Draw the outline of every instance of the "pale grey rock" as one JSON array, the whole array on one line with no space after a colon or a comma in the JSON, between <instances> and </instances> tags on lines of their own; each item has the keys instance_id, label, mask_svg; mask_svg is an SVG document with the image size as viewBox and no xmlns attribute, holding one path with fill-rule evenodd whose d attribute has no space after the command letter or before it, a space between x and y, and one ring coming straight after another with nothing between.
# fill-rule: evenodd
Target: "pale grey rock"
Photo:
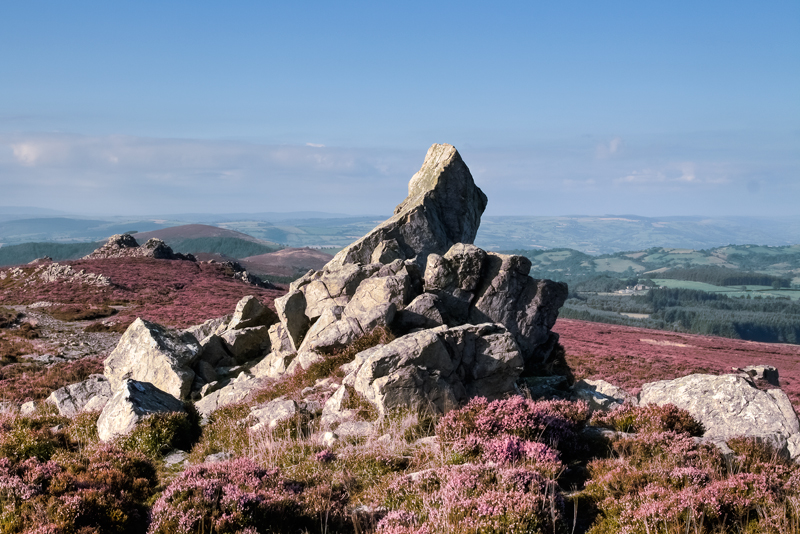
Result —
<instances>
[{"instance_id":1,"label":"pale grey rock","mask_svg":"<svg viewBox=\"0 0 800 534\"><path fill-rule=\"evenodd\" d=\"M397 309L402 308L408 296L409 288L409 276L405 274L391 276L368 278L361 283L341 314L337 316L333 308L326 309L309 330L299 350L319 350L341 348L378 327L388 326L393 320Z\"/></svg>"},{"instance_id":2,"label":"pale grey rock","mask_svg":"<svg viewBox=\"0 0 800 534\"><path fill-rule=\"evenodd\" d=\"M175 450L168 454L164 457L164 461L165 465L169 467L180 464L185 465L187 461L188 454L184 451L179 450Z\"/></svg>"},{"instance_id":3,"label":"pale grey rock","mask_svg":"<svg viewBox=\"0 0 800 534\"><path fill-rule=\"evenodd\" d=\"M215 410L224 406L242 401L249 395L263 385L263 380L256 378L246 378L241 380L231 380L224 384L224 386L209 393L205 396L195 403L195 407L202 416L207 417Z\"/></svg>"},{"instance_id":4,"label":"pale grey rock","mask_svg":"<svg viewBox=\"0 0 800 534\"><path fill-rule=\"evenodd\" d=\"M327 266L327 270L334 270L347 264L368 264L372 262L373 254L385 242L395 241L404 258L417 258L419 264L423 266L429 253L444 254L454 243L471 243L474 239L480 223L480 218L487 204L487 198L475 184L469 170L454 147L446 144L434 144L428 151L421 168L410 180L408 197L395 208L394 215L367 235L337 254Z\"/></svg>"},{"instance_id":5,"label":"pale grey rock","mask_svg":"<svg viewBox=\"0 0 800 534\"><path fill-rule=\"evenodd\" d=\"M270 326L269 331L270 344L272 352L281 353L291 353L296 352L296 350L286 328L280 322Z\"/></svg>"},{"instance_id":6,"label":"pale grey rock","mask_svg":"<svg viewBox=\"0 0 800 534\"><path fill-rule=\"evenodd\" d=\"M273 430L276 426L297 416L300 410L296 402L290 399L280 398L269 402L262 406L256 406L251 408L250 416L256 421L250 428L251 431L267 430Z\"/></svg>"},{"instance_id":7,"label":"pale grey rock","mask_svg":"<svg viewBox=\"0 0 800 534\"><path fill-rule=\"evenodd\" d=\"M119 435L124 435L132 431L138 423L148 415L159 413L174 412L184 412L183 403L173 396L149 383L127 379L123 382L103 409L97 422L98 435L101 441L108 441Z\"/></svg>"},{"instance_id":8,"label":"pale grey rock","mask_svg":"<svg viewBox=\"0 0 800 534\"><path fill-rule=\"evenodd\" d=\"M372 253L370 263L375 263L388 264L393 262L393 261L406 259L401 247L395 239L391 239L382 241L377 245Z\"/></svg>"},{"instance_id":9,"label":"pale grey rock","mask_svg":"<svg viewBox=\"0 0 800 534\"><path fill-rule=\"evenodd\" d=\"M325 428L346 420L353 419L356 415L356 411L351 409L344 408L351 399L352 391L345 386L340 386L328 399L325 403L322 410L321 425Z\"/></svg>"},{"instance_id":10,"label":"pale grey rock","mask_svg":"<svg viewBox=\"0 0 800 534\"><path fill-rule=\"evenodd\" d=\"M405 407L446 412L472 397L483 396L491 399L498 398L511 391L523 368L523 360L513 336L501 325L487 323L480 325L466 325L454 328L440 327L405 335L386 345L380 345L359 353L354 361L341 367L347 375L342 384L352 387L383 414L393 409Z\"/></svg>"},{"instance_id":11,"label":"pale grey rock","mask_svg":"<svg viewBox=\"0 0 800 534\"><path fill-rule=\"evenodd\" d=\"M589 406L590 410L595 411L599 410L608 411L618 408L625 402L636 404L637 400L623 389L603 380L593 380L586 379L576 382L572 387L573 394L576 399L585 401Z\"/></svg>"},{"instance_id":12,"label":"pale grey rock","mask_svg":"<svg viewBox=\"0 0 800 534\"><path fill-rule=\"evenodd\" d=\"M275 300L275 305L278 316L288 338L291 343L291 347L295 350L299 347L303 337L310 326L309 318L305 315L306 305L306 298L304 292L297 290L291 290L287 294Z\"/></svg>"},{"instance_id":13,"label":"pale grey rock","mask_svg":"<svg viewBox=\"0 0 800 534\"><path fill-rule=\"evenodd\" d=\"M111 397L108 397L99 395L91 398L88 401L83 407L82 412L98 412L103 410L106 404L107 404Z\"/></svg>"},{"instance_id":14,"label":"pale grey rock","mask_svg":"<svg viewBox=\"0 0 800 534\"><path fill-rule=\"evenodd\" d=\"M320 437L318 442L322 446L329 449L333 448L339 440L339 436L335 433L330 431L325 431Z\"/></svg>"},{"instance_id":15,"label":"pale grey rock","mask_svg":"<svg viewBox=\"0 0 800 534\"><path fill-rule=\"evenodd\" d=\"M769 443L794 459L798 459L800 439L800 422L787 395L781 389L763 390L756 388L750 380L736 375L716 375L695 374L673 380L644 384L639 395L639 405L660 404L672 404L687 411L702 424L705 430L703 437L707 439L725 441L733 437L742 436L757 438Z\"/></svg>"},{"instance_id":16,"label":"pale grey rock","mask_svg":"<svg viewBox=\"0 0 800 534\"><path fill-rule=\"evenodd\" d=\"M270 352L269 326L257 326L255 327L247 327L239 329L227 330L220 336L227 350L237 363L244 363L261 357Z\"/></svg>"},{"instance_id":17,"label":"pale grey rock","mask_svg":"<svg viewBox=\"0 0 800 534\"><path fill-rule=\"evenodd\" d=\"M41 401L29 401L22 404L20 408L20 415L24 417L28 417L34 415L38 409L41 405Z\"/></svg>"},{"instance_id":18,"label":"pale grey rock","mask_svg":"<svg viewBox=\"0 0 800 534\"><path fill-rule=\"evenodd\" d=\"M184 330L184 332L189 333L199 340L203 340L213 334L219 329L223 330L227 328L227 325L232 316L230 314L220 317L210 319L201 324L192 326Z\"/></svg>"},{"instance_id":19,"label":"pale grey rock","mask_svg":"<svg viewBox=\"0 0 800 534\"><path fill-rule=\"evenodd\" d=\"M437 307L446 323L451 326L466 323L477 324L491 322L503 324L516 338L530 371L546 362L558 336L550 331L567 296L567 284L543 280L536 280L528 276L531 266L530 260L522 256L512 256L488 253L473 245L458 243L443 255L433 254L428 256L424 277L424 291L437 295L439 303Z\"/></svg>"},{"instance_id":20,"label":"pale grey rock","mask_svg":"<svg viewBox=\"0 0 800 534\"><path fill-rule=\"evenodd\" d=\"M401 331L408 331L418 328L433 328L450 323L450 319L444 305L438 296L432 293L423 293L415 298L402 310L397 312L394 323Z\"/></svg>"},{"instance_id":21,"label":"pale grey rock","mask_svg":"<svg viewBox=\"0 0 800 534\"><path fill-rule=\"evenodd\" d=\"M277 321L277 316L272 310L265 306L255 297L251 295L242 298L237 304L232 317L226 328L230 330L262 326L269 326Z\"/></svg>"},{"instance_id":22,"label":"pale grey rock","mask_svg":"<svg viewBox=\"0 0 800 534\"><path fill-rule=\"evenodd\" d=\"M139 318L134 321L122 336L117 346L104 362L104 373L114 391L120 388L123 382L128 379L151 383L156 387L178 398L188 398L195 374L191 367L200 354L200 345L191 334L172 331L159 325Z\"/></svg>"},{"instance_id":23,"label":"pale grey rock","mask_svg":"<svg viewBox=\"0 0 800 534\"><path fill-rule=\"evenodd\" d=\"M203 463L217 463L229 460L233 458L233 454L229 452L223 451L206 456Z\"/></svg>"},{"instance_id":24,"label":"pale grey rock","mask_svg":"<svg viewBox=\"0 0 800 534\"><path fill-rule=\"evenodd\" d=\"M225 340L217 334L211 334L205 338L200 342L201 348L198 360L206 362L213 367L228 366L234 365L236 361L228 350Z\"/></svg>"},{"instance_id":25,"label":"pale grey rock","mask_svg":"<svg viewBox=\"0 0 800 534\"><path fill-rule=\"evenodd\" d=\"M351 437L367 437L374 433L374 424L367 421L348 420L343 422L336 427L336 433L340 438Z\"/></svg>"},{"instance_id":26,"label":"pale grey rock","mask_svg":"<svg viewBox=\"0 0 800 534\"><path fill-rule=\"evenodd\" d=\"M251 368L250 370L254 377L259 378L271 378L275 379L279 378L285 374L292 361L293 361L297 354L293 353L289 354L273 351Z\"/></svg>"},{"instance_id":27,"label":"pale grey rock","mask_svg":"<svg viewBox=\"0 0 800 534\"><path fill-rule=\"evenodd\" d=\"M286 375L290 376L301 370L306 370L315 363L324 361L324 356L315 352L309 351L300 351L293 359L286 369Z\"/></svg>"},{"instance_id":28,"label":"pale grey rock","mask_svg":"<svg viewBox=\"0 0 800 534\"><path fill-rule=\"evenodd\" d=\"M84 381L68 385L53 391L45 401L55 405L60 415L67 417L72 417L83 411L88 402L95 397L100 397L104 398L106 402L111 398L112 392L110 384L108 380L105 376L98 374L92 374Z\"/></svg>"},{"instance_id":29,"label":"pale grey rock","mask_svg":"<svg viewBox=\"0 0 800 534\"><path fill-rule=\"evenodd\" d=\"M475 299L469 313L469 321L474 324L491 321L502 324L511 332L518 344L526 360L526 365L535 366L544 363L549 356L549 350L544 354L543 347L552 347L554 334L551 330L558 316L558 310L566 300L568 291L566 284L549 280L537 280L528 276L531 265L530 260L521 256L510 256L487 253L481 284L476 293Z\"/></svg>"}]
</instances>

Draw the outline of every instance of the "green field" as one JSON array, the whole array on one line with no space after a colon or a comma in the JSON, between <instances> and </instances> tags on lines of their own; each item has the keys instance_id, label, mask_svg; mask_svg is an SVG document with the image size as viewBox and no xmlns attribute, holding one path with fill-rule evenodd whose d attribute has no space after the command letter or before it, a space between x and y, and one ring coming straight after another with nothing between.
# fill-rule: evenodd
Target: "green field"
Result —
<instances>
[{"instance_id":1,"label":"green field","mask_svg":"<svg viewBox=\"0 0 800 534\"><path fill-rule=\"evenodd\" d=\"M762 297L788 297L793 300L800 300L800 290L796 289L787 289L775 290L768 286L746 286L744 291L739 287L735 287L717 286L700 282L686 281L667 279L653 279L653 282L662 287L684 289L689 289L714 293L723 293L732 298L761 296Z\"/></svg>"}]
</instances>

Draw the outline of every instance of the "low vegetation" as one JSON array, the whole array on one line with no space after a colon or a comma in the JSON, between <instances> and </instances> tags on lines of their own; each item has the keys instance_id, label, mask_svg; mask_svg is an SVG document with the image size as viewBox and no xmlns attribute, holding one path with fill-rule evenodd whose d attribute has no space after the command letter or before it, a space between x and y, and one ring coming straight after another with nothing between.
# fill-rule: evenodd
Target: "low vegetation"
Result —
<instances>
[{"instance_id":1,"label":"low vegetation","mask_svg":"<svg viewBox=\"0 0 800 534\"><path fill-rule=\"evenodd\" d=\"M560 312L560 317L607 323L726 337L753 341L800 344L800 302L782 298L743 297L735 298L722 294L686 289L659 288L650 290L641 295L610 295L604 294L572 295Z\"/></svg>"}]
</instances>

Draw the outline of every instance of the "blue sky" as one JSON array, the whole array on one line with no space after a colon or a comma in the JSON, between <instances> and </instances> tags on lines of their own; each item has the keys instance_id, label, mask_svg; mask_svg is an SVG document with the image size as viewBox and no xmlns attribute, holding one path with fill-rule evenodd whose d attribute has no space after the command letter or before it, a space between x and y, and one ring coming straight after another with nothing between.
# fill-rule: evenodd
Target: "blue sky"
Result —
<instances>
[{"instance_id":1,"label":"blue sky","mask_svg":"<svg viewBox=\"0 0 800 534\"><path fill-rule=\"evenodd\" d=\"M455 144L489 198L487 214L796 215L800 192L800 2L780 2L402 2L55 2L26 1L4 4L0 24L0 205L29 205L93 214L318 210L360 214L388 213L405 195L407 182L434 141Z\"/></svg>"}]
</instances>

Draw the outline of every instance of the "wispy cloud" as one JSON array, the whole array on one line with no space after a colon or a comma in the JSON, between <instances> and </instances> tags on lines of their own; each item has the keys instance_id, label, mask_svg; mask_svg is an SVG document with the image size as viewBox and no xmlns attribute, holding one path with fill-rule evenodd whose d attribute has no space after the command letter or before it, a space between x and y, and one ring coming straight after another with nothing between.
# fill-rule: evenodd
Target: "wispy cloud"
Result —
<instances>
[{"instance_id":1,"label":"wispy cloud","mask_svg":"<svg viewBox=\"0 0 800 534\"><path fill-rule=\"evenodd\" d=\"M619 155L624 146L622 138L617 136L609 140L610 141L598 144L595 149L595 155L597 159L606 159Z\"/></svg>"}]
</instances>

